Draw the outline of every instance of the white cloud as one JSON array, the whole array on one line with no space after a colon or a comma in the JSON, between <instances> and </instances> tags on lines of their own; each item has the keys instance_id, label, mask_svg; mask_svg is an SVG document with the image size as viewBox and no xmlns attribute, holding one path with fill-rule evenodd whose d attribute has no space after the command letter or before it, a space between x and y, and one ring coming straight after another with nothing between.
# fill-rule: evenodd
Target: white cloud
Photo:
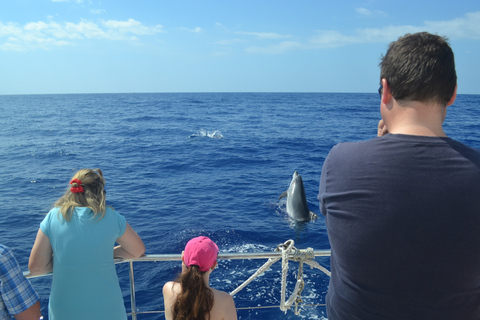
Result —
<instances>
[{"instance_id":1,"label":"white cloud","mask_svg":"<svg viewBox=\"0 0 480 320\"><path fill-rule=\"evenodd\" d=\"M146 26L139 22L133 19L130 19L126 21L111 20L102 22L103 26L104 26L108 29L103 32L107 35L105 39L118 40L124 40L129 39L133 40L138 39L135 37L128 37L128 34L133 34L138 36L147 35L151 35L163 32L163 26L158 25L151 27Z\"/></svg>"},{"instance_id":2,"label":"white cloud","mask_svg":"<svg viewBox=\"0 0 480 320\"><path fill-rule=\"evenodd\" d=\"M412 33L426 31L448 37L450 40L459 39L465 39L480 40L480 12L468 13L463 17L445 21L425 21L423 26L404 25L400 26L388 26L381 28L368 28L358 29L349 35L333 30L323 30L317 31L317 34L310 38L309 44L314 48L326 48L337 47L360 43L387 43L395 40L399 37L407 33Z\"/></svg>"},{"instance_id":3,"label":"white cloud","mask_svg":"<svg viewBox=\"0 0 480 320\"><path fill-rule=\"evenodd\" d=\"M66 46L71 45L70 42L49 37L39 37L32 34L21 34L17 37L13 36L8 37L6 42L0 44L0 50L9 51L24 51L38 49L48 50L53 47Z\"/></svg>"},{"instance_id":4,"label":"white cloud","mask_svg":"<svg viewBox=\"0 0 480 320\"><path fill-rule=\"evenodd\" d=\"M322 30L317 32L317 34L310 38L309 43L313 48L330 48L362 43L379 43L383 42L388 43L407 33L413 33L423 31L426 29L422 27L406 26L388 26L383 28L367 28L355 30L354 35L346 35L334 30Z\"/></svg>"},{"instance_id":5,"label":"white cloud","mask_svg":"<svg viewBox=\"0 0 480 320\"><path fill-rule=\"evenodd\" d=\"M21 28L16 25L11 23L5 24L4 24L0 22L0 38L10 36L17 36L21 34L22 32Z\"/></svg>"},{"instance_id":6,"label":"white cloud","mask_svg":"<svg viewBox=\"0 0 480 320\"><path fill-rule=\"evenodd\" d=\"M426 21L425 26L430 30L436 30L437 34L444 35L451 39L469 39L480 40L480 10L479 12L467 13L464 17L446 21Z\"/></svg>"},{"instance_id":7,"label":"white cloud","mask_svg":"<svg viewBox=\"0 0 480 320\"><path fill-rule=\"evenodd\" d=\"M179 29L182 30L183 30L195 33L200 33L204 31L201 27L198 27L191 29L183 27Z\"/></svg>"},{"instance_id":8,"label":"white cloud","mask_svg":"<svg viewBox=\"0 0 480 320\"><path fill-rule=\"evenodd\" d=\"M277 54L296 49L321 49L368 43L388 43L407 33L412 33L426 31L448 37L450 40L461 39L465 39L480 40L480 12L466 13L463 17L445 21L425 21L423 25L415 26L411 25L387 26L380 28L362 28L354 30L349 35L336 30L319 30L305 42L295 41L286 41L275 45L255 46L250 47L244 50L249 53L270 54ZM237 34L251 35L261 40L268 39L277 39L289 37L275 33L249 32L237 32ZM373 12L363 8L358 8L357 12L366 15Z\"/></svg>"},{"instance_id":9,"label":"white cloud","mask_svg":"<svg viewBox=\"0 0 480 320\"><path fill-rule=\"evenodd\" d=\"M317 46L321 48L326 48L337 47L346 45L360 42L359 39L353 36L349 36L341 34L340 32L331 30L331 31L325 30L327 31L320 31L314 36L310 39L310 43L314 46Z\"/></svg>"},{"instance_id":10,"label":"white cloud","mask_svg":"<svg viewBox=\"0 0 480 320\"><path fill-rule=\"evenodd\" d=\"M95 14L99 14L97 15L101 14L106 13L106 10L102 9L92 9L91 8L90 13Z\"/></svg>"},{"instance_id":11,"label":"white cloud","mask_svg":"<svg viewBox=\"0 0 480 320\"><path fill-rule=\"evenodd\" d=\"M74 45L79 41L83 39L95 39L133 41L137 41L139 36L144 36L153 35L164 31L162 25L146 26L132 18L126 21L120 21L114 20L102 21L100 25L91 21L83 20L78 23L66 22L62 24L55 22L51 20L47 22L42 21L34 22L29 22L22 27L17 24L12 23L4 24L0 22L0 50L7 50L24 51L38 49L50 49L56 46Z\"/></svg>"},{"instance_id":12,"label":"white cloud","mask_svg":"<svg viewBox=\"0 0 480 320\"><path fill-rule=\"evenodd\" d=\"M48 28L48 25L44 22L38 21L40 22L35 22L27 23L24 28L25 30L30 31L40 31Z\"/></svg>"},{"instance_id":13,"label":"white cloud","mask_svg":"<svg viewBox=\"0 0 480 320\"><path fill-rule=\"evenodd\" d=\"M39 48L46 50L53 46L64 46L69 44L67 41L56 39L43 34L45 28L49 28L45 24L41 23L30 23L24 26L23 28L14 23L4 24L0 22L0 50L9 51L24 51ZM3 43L1 40L2 38L7 38Z\"/></svg>"},{"instance_id":14,"label":"white cloud","mask_svg":"<svg viewBox=\"0 0 480 320\"><path fill-rule=\"evenodd\" d=\"M115 38L109 37L107 32L99 27L98 25L92 22L86 21L82 21L77 24L68 22L63 26L58 25L60 24L55 24L51 31L59 38L70 38L85 39L83 38L92 39L105 39L116 40Z\"/></svg>"},{"instance_id":15,"label":"white cloud","mask_svg":"<svg viewBox=\"0 0 480 320\"><path fill-rule=\"evenodd\" d=\"M356 8L356 10L355 8L356 12L362 15L372 15L372 12L369 10L365 8Z\"/></svg>"},{"instance_id":16,"label":"white cloud","mask_svg":"<svg viewBox=\"0 0 480 320\"><path fill-rule=\"evenodd\" d=\"M356 8L355 11L359 14L365 16L387 16L387 14L385 12L378 10L371 11L371 10L361 7L360 8Z\"/></svg>"}]
</instances>

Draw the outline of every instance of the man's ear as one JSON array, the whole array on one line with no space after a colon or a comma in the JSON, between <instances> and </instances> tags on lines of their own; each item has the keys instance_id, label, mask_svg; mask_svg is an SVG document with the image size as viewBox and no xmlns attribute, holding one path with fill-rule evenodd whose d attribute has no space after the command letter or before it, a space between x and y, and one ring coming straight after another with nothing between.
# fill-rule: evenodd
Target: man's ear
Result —
<instances>
[{"instance_id":1,"label":"man's ear","mask_svg":"<svg viewBox=\"0 0 480 320\"><path fill-rule=\"evenodd\" d=\"M383 88L382 97L382 103L386 104L385 105L389 103L393 96L392 96L390 87L389 86L388 82L385 78L381 80Z\"/></svg>"},{"instance_id":2,"label":"man's ear","mask_svg":"<svg viewBox=\"0 0 480 320\"><path fill-rule=\"evenodd\" d=\"M453 104L456 98L457 94L457 86L456 84L454 91L454 93L453 93L451 98L450 99L447 104L447 106L449 106Z\"/></svg>"}]
</instances>

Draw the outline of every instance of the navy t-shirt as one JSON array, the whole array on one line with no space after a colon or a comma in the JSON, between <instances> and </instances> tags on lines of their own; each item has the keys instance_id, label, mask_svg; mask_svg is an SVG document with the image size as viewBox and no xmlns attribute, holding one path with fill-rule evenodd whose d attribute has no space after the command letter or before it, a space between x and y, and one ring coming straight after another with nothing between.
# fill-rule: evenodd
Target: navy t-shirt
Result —
<instances>
[{"instance_id":1,"label":"navy t-shirt","mask_svg":"<svg viewBox=\"0 0 480 320\"><path fill-rule=\"evenodd\" d=\"M331 150L323 166L319 191L320 210L326 217L326 223L332 251L331 262L332 275L327 296L327 313L329 320L422 319L480 319L480 152L449 138L389 134L383 137L366 141L339 144Z\"/></svg>"}]
</instances>

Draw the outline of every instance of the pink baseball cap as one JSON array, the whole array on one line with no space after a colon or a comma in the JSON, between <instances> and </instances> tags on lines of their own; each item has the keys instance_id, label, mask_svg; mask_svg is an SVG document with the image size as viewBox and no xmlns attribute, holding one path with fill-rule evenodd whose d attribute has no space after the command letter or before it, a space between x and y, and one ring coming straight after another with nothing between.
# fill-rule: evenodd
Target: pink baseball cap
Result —
<instances>
[{"instance_id":1,"label":"pink baseball cap","mask_svg":"<svg viewBox=\"0 0 480 320\"><path fill-rule=\"evenodd\" d=\"M183 259L186 266L189 267L192 265L198 265L200 271L204 272L209 270L214 264L217 258L219 250L217 245L209 238L204 236L200 236L192 239L188 242L185 248L184 253Z\"/></svg>"}]
</instances>

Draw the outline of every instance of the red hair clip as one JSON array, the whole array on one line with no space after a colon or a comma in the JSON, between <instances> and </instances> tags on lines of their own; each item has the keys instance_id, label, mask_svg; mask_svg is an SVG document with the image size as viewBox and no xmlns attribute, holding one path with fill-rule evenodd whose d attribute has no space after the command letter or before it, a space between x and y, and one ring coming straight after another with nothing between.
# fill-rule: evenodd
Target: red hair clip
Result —
<instances>
[{"instance_id":1,"label":"red hair clip","mask_svg":"<svg viewBox=\"0 0 480 320\"><path fill-rule=\"evenodd\" d=\"M77 187L71 187L70 190L73 193L83 193L84 191L84 189L82 185L81 187L82 182L78 179L72 179L69 184L72 185L70 184L76 183L77 185Z\"/></svg>"}]
</instances>

